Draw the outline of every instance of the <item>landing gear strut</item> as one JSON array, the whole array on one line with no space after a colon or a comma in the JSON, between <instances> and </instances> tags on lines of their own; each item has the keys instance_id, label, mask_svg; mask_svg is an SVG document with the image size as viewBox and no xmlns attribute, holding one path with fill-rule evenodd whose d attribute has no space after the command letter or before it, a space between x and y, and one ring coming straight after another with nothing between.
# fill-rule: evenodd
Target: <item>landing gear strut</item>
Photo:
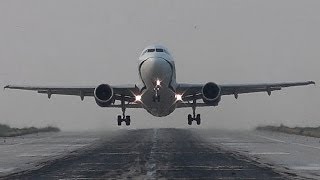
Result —
<instances>
[{"instance_id":1,"label":"landing gear strut","mask_svg":"<svg viewBox=\"0 0 320 180\"><path fill-rule=\"evenodd\" d=\"M192 114L188 114L188 124L191 125L192 125L192 121L196 121L197 125L200 125L201 123L201 119L200 114L196 114L196 99L194 99L192 105L193 114L191 115Z\"/></svg>"},{"instance_id":2,"label":"landing gear strut","mask_svg":"<svg viewBox=\"0 0 320 180\"><path fill-rule=\"evenodd\" d=\"M131 120L130 116L126 116L125 114L125 110L126 110L124 98L122 97L121 101L122 115L123 116L119 115L118 114L117 123L118 121L118 126L121 126L123 121L124 122L125 122L126 125L129 126L131 122Z\"/></svg>"},{"instance_id":3,"label":"landing gear strut","mask_svg":"<svg viewBox=\"0 0 320 180\"><path fill-rule=\"evenodd\" d=\"M157 79L156 84L154 88L155 95L153 97L153 102L160 102L160 97L159 93L161 85L160 86L161 82L158 80Z\"/></svg>"},{"instance_id":4,"label":"landing gear strut","mask_svg":"<svg viewBox=\"0 0 320 180\"><path fill-rule=\"evenodd\" d=\"M157 94L153 96L153 102L160 102L160 95Z\"/></svg>"}]
</instances>

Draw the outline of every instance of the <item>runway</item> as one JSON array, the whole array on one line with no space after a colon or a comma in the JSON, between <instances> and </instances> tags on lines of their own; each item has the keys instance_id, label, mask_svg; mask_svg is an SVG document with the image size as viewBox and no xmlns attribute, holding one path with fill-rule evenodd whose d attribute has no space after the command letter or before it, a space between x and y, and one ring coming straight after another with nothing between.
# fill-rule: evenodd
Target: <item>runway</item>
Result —
<instances>
[{"instance_id":1,"label":"runway","mask_svg":"<svg viewBox=\"0 0 320 180\"><path fill-rule=\"evenodd\" d=\"M4 179L104 179L108 178L121 179L229 179L283 179L294 178L296 175L280 172L270 166L251 159L241 153L223 148L220 142L213 142L207 141L211 131L190 130L180 129L144 129L140 130L123 130L114 132L107 135L93 135L87 134L76 141L83 145L67 152L62 152L60 156L51 156L37 164L35 162L33 168L27 168L21 171L11 172L1 177ZM50 136L44 141L54 146L61 144L61 140L67 141L69 135L61 133L59 141L59 135ZM45 142L41 141L41 143L32 142L28 145L24 144L16 145L16 147L27 147L32 148L31 144L40 144ZM32 162L38 161L44 157L40 157ZM71 138L78 139L73 134ZM52 148L46 151L53 152Z\"/></svg>"},{"instance_id":2,"label":"runway","mask_svg":"<svg viewBox=\"0 0 320 180\"><path fill-rule=\"evenodd\" d=\"M320 179L320 138L309 137L275 132L261 131L243 131L207 130L197 131L201 136L207 140L209 144L213 144L226 150L241 154L253 160L270 167L281 173L291 174L291 178L308 179Z\"/></svg>"}]
</instances>

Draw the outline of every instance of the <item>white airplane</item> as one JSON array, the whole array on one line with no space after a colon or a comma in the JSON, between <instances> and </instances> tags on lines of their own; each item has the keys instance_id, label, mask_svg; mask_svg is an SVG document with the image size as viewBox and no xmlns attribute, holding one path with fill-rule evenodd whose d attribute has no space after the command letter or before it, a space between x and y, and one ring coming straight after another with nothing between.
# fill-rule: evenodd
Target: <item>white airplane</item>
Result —
<instances>
[{"instance_id":1,"label":"white airplane","mask_svg":"<svg viewBox=\"0 0 320 180\"><path fill-rule=\"evenodd\" d=\"M152 115L160 117L169 115L177 108L191 107L194 113L188 115L188 123L190 126L194 120L198 125L201 123L200 114L196 114L196 107L213 106L217 106L221 99L221 96L228 95L234 95L235 98L238 98L238 94L260 92L267 92L270 96L272 91L280 90L284 87L309 85L316 83L312 81L299 82L281 83L247 84L222 85L211 82L204 84L182 84L176 82L176 77L175 64L171 55L167 49L160 45L152 45L143 50L139 58L139 65L138 70L140 79L139 83L132 85L114 86L107 84L101 84L97 86L80 87L56 86L24 86L8 85L4 88L13 89L30 90L45 94L50 98L52 94L65 95L71 95L80 96L82 101L85 96L93 96L97 104L101 107L114 107L122 109L122 114L117 117L119 127L124 122L130 126L130 117L125 114L126 108L144 108Z\"/></svg>"}]
</instances>

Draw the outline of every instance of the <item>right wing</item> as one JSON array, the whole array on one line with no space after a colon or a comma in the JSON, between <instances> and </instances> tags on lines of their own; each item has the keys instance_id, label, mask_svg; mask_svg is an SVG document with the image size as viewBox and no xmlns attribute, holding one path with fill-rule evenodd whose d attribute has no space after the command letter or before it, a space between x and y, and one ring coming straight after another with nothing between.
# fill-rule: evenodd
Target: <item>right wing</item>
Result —
<instances>
[{"instance_id":1,"label":"right wing","mask_svg":"<svg viewBox=\"0 0 320 180\"><path fill-rule=\"evenodd\" d=\"M30 86L12 85L8 85L3 88L8 89L13 89L24 90L35 91L42 94L47 94L50 99L52 94L63 95L67 95L80 96L81 100L83 100L85 96L94 96L94 91L97 86ZM138 94L139 90L137 86L135 85L123 85L121 86L111 86L113 90L114 94L116 100L122 100L120 99L123 95L124 96L126 101L133 102L135 98L135 94Z\"/></svg>"}]
</instances>

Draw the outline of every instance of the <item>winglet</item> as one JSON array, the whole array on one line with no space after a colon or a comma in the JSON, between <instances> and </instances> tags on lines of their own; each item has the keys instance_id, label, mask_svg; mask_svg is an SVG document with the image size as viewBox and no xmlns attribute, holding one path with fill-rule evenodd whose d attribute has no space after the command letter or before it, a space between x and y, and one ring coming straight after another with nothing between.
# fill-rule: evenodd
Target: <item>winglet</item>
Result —
<instances>
[{"instance_id":1,"label":"winglet","mask_svg":"<svg viewBox=\"0 0 320 180\"><path fill-rule=\"evenodd\" d=\"M314 81L310 81L307 83L312 84L316 85L315 84L315 82Z\"/></svg>"},{"instance_id":2,"label":"winglet","mask_svg":"<svg viewBox=\"0 0 320 180\"><path fill-rule=\"evenodd\" d=\"M5 87L4 85L4 90L10 87L11 86L7 85Z\"/></svg>"}]
</instances>

